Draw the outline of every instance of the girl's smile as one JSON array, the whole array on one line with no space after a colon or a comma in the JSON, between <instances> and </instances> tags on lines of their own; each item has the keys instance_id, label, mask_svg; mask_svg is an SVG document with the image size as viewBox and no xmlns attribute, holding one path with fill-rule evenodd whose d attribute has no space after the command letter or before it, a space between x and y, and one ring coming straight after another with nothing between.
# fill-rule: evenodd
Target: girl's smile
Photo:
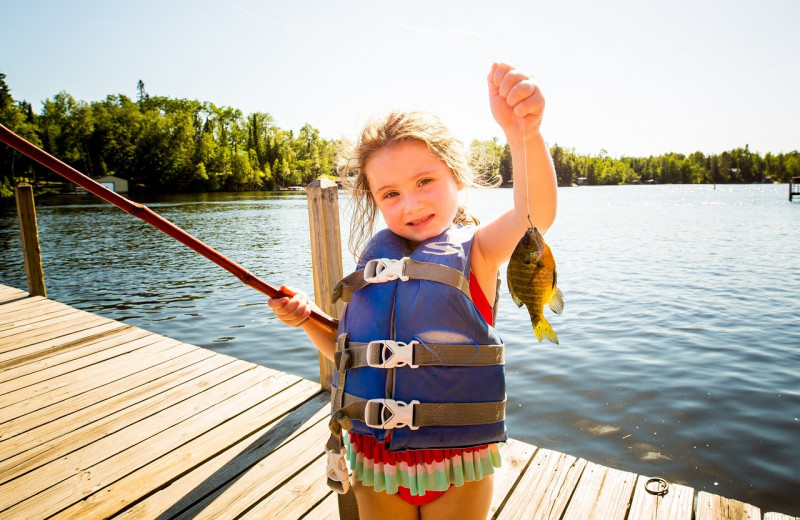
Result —
<instances>
[{"instance_id":1,"label":"girl's smile","mask_svg":"<svg viewBox=\"0 0 800 520\"><path fill-rule=\"evenodd\" d=\"M381 149L374 153L366 163L365 169L372 195L389 229L398 235L415 242L420 242L440 234L452 224L458 208L458 196L460 188L448 166L429 151L426 144L415 140L405 140Z\"/></svg>"},{"instance_id":2,"label":"girl's smile","mask_svg":"<svg viewBox=\"0 0 800 520\"><path fill-rule=\"evenodd\" d=\"M417 220L409 223L409 225L414 226L426 223L428 221L432 218L434 218L432 214Z\"/></svg>"}]
</instances>

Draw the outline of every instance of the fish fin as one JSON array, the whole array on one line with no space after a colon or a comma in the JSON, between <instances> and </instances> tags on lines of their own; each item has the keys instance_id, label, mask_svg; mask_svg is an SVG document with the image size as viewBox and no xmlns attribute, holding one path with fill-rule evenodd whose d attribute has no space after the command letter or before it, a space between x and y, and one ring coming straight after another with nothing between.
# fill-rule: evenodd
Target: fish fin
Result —
<instances>
[{"instance_id":1,"label":"fish fin","mask_svg":"<svg viewBox=\"0 0 800 520\"><path fill-rule=\"evenodd\" d=\"M550 300L548 304L551 310L557 314L561 314L563 312L564 304L563 297L563 293L556 287Z\"/></svg>"},{"instance_id":2,"label":"fish fin","mask_svg":"<svg viewBox=\"0 0 800 520\"><path fill-rule=\"evenodd\" d=\"M511 277L507 277L507 283L509 290L509 292L514 302L518 307L522 307L523 303L517 295L512 285L511 281Z\"/></svg>"},{"instance_id":3,"label":"fish fin","mask_svg":"<svg viewBox=\"0 0 800 520\"><path fill-rule=\"evenodd\" d=\"M534 332L536 336L540 343L545 339L555 344L559 344L557 336L550 325L543 316L534 325Z\"/></svg>"}]
</instances>

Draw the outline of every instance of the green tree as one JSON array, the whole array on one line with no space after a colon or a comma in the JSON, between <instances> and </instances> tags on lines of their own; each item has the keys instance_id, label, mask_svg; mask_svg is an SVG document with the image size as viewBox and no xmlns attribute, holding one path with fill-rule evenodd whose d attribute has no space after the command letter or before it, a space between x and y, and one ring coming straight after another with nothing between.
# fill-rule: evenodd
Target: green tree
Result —
<instances>
[{"instance_id":1,"label":"green tree","mask_svg":"<svg viewBox=\"0 0 800 520\"><path fill-rule=\"evenodd\" d=\"M88 146L94 127L93 119L90 106L84 102L75 100L70 94L62 91L50 99L45 100L40 118L40 128L42 132L42 140L45 150L49 152L68 164L91 175L92 171ZM47 174L54 179L61 179L55 174Z\"/></svg>"},{"instance_id":2,"label":"green tree","mask_svg":"<svg viewBox=\"0 0 800 520\"><path fill-rule=\"evenodd\" d=\"M37 118L33 113L30 104L24 101L16 102L11 95L11 91L5 80L6 75L0 72L0 122L8 128L36 146L41 146L41 142L37 132ZM45 169L30 159L8 146L2 145L0 151L0 197L8 197L13 195L13 186L23 179L30 180L35 183L39 174L45 173Z\"/></svg>"}]
</instances>

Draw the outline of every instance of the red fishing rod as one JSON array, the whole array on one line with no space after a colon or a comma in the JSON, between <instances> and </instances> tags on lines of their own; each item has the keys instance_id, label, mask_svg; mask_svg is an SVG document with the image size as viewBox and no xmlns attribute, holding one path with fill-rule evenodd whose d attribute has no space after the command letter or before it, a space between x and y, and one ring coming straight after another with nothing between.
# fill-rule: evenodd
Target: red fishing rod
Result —
<instances>
[{"instance_id":1,"label":"red fishing rod","mask_svg":"<svg viewBox=\"0 0 800 520\"><path fill-rule=\"evenodd\" d=\"M246 285L272 298L286 297L290 296L258 278L247 270L140 203L133 202L100 184L22 138L0 123L0 140L20 152L72 182L84 188L93 194L153 226L192 249L234 275ZM312 310L310 318L332 332L337 330L337 321L323 313Z\"/></svg>"}]
</instances>

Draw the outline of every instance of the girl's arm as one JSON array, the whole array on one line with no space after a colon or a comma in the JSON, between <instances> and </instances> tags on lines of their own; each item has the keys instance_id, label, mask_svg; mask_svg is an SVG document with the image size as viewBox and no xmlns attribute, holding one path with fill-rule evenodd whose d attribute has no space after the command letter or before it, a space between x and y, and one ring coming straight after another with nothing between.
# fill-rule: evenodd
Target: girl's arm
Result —
<instances>
[{"instance_id":1,"label":"girl's arm","mask_svg":"<svg viewBox=\"0 0 800 520\"><path fill-rule=\"evenodd\" d=\"M485 281L492 286L499 266L510 258L512 252L525 231L532 223L543 235L555 220L557 201L557 181L550 154L540 130L545 103L542 93L528 74L514 69L508 64L493 64L488 80L491 109L494 117L505 133L512 154L514 207L479 228L476 232L471 266L483 288Z\"/></svg>"},{"instance_id":2,"label":"girl's arm","mask_svg":"<svg viewBox=\"0 0 800 520\"><path fill-rule=\"evenodd\" d=\"M280 290L292 297L270 298L268 304L280 320L292 327L301 327L318 350L327 358L333 360L336 344L336 333L324 328L314 320L309 319L312 309L322 312L308 298L305 294L296 289L281 285Z\"/></svg>"}]
</instances>

